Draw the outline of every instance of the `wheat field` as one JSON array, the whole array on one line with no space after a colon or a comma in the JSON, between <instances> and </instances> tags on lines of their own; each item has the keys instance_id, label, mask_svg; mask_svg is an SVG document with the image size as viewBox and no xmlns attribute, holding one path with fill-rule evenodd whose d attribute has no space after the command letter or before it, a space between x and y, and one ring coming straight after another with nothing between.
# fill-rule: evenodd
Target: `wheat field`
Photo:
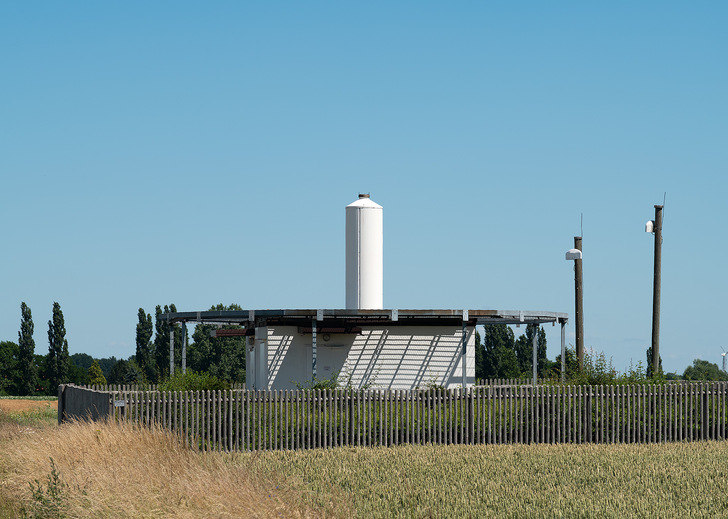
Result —
<instances>
[{"instance_id":1,"label":"wheat field","mask_svg":"<svg viewBox=\"0 0 728 519\"><path fill-rule=\"evenodd\" d=\"M712 442L642 445L403 446L391 448L347 448L293 452L270 452L235 454L193 452L181 446L173 435L161 429L144 429L127 424L79 423L55 426L50 419L0 415L0 515L17 518L24 510L28 517L128 518L169 517L682 517L718 517L728 514L728 442ZM58 500L47 499L51 489L58 490Z\"/></svg>"},{"instance_id":2,"label":"wheat field","mask_svg":"<svg viewBox=\"0 0 728 519\"><path fill-rule=\"evenodd\" d=\"M309 491L314 505L317 497L329 494L332 487L346 496L357 517L694 517L720 517L728 514L728 443L707 442L690 444L650 445L619 445L415 446L369 449L347 449L335 452L269 453L255 457L242 454L239 463L245 464L249 458L259 470L299 482L299 488Z\"/></svg>"}]
</instances>

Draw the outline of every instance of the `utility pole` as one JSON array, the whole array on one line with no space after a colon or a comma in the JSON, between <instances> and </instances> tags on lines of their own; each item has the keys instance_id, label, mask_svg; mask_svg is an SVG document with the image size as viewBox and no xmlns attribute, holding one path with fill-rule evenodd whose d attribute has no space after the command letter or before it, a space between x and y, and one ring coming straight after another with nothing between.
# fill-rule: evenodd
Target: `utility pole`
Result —
<instances>
[{"instance_id":1,"label":"utility pole","mask_svg":"<svg viewBox=\"0 0 728 519\"><path fill-rule=\"evenodd\" d=\"M583 315L583 283L582 258L574 259L575 283L575 317L576 351L578 362L578 369L581 373L583 369L584 353L584 338ZM582 252L582 237L577 235L574 239L574 248Z\"/></svg>"},{"instance_id":2,"label":"utility pole","mask_svg":"<svg viewBox=\"0 0 728 519\"><path fill-rule=\"evenodd\" d=\"M654 273L653 296L652 344L652 358L653 376L658 374L659 370L659 357L660 307L661 285L661 255L662 235L663 205L655 205L655 218L653 226L653 230L655 238L654 253Z\"/></svg>"}]
</instances>

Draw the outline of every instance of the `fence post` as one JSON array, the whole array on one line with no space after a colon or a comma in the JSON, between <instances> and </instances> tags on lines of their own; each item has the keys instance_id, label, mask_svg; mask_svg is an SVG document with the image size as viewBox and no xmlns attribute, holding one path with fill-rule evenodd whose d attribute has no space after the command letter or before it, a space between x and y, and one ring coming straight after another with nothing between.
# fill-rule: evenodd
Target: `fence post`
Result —
<instances>
[{"instance_id":1,"label":"fence post","mask_svg":"<svg viewBox=\"0 0 728 519\"><path fill-rule=\"evenodd\" d=\"M65 402L65 390L66 384L62 384L58 386L58 397L57 418L59 426L63 422Z\"/></svg>"},{"instance_id":2,"label":"fence post","mask_svg":"<svg viewBox=\"0 0 728 519\"><path fill-rule=\"evenodd\" d=\"M468 403L468 415L469 435L469 439L468 443L471 444L475 443L474 439L475 435L475 419L474 402L473 387L467 389Z\"/></svg>"},{"instance_id":3,"label":"fence post","mask_svg":"<svg viewBox=\"0 0 728 519\"><path fill-rule=\"evenodd\" d=\"M702 440L707 440L706 430L707 428L707 383L701 383L700 386L700 391L699 396L701 404L701 413L700 426L701 430L699 438Z\"/></svg>"}]
</instances>

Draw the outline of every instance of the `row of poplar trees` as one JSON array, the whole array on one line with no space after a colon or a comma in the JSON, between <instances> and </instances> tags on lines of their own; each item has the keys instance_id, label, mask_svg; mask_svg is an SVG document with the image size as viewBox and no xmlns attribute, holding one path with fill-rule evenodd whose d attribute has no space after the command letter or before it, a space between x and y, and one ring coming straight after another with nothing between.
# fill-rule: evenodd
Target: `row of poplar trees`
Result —
<instances>
[{"instance_id":1,"label":"row of poplar trees","mask_svg":"<svg viewBox=\"0 0 728 519\"><path fill-rule=\"evenodd\" d=\"M532 376L533 356L533 339L536 328L532 326L526 326L526 333L516 338L512 328L504 324L484 325L484 335L481 340L480 333L476 332L476 348L475 353L476 379L507 378L505 379L528 378ZM546 337L545 330L539 326L537 341L537 369L539 377L548 377L556 375L560 367L560 355L554 363L547 358Z\"/></svg>"},{"instance_id":2,"label":"row of poplar trees","mask_svg":"<svg viewBox=\"0 0 728 519\"><path fill-rule=\"evenodd\" d=\"M52 319L48 321L48 352L44 359L38 359L35 353L34 326L31 310L26 303L21 302L21 322L17 346L10 342L2 342L4 377L1 389L9 389L20 396L31 395L48 388L54 388L67 380L71 367L63 314L59 303L53 302Z\"/></svg>"},{"instance_id":3,"label":"row of poplar trees","mask_svg":"<svg viewBox=\"0 0 728 519\"><path fill-rule=\"evenodd\" d=\"M181 370L183 339L187 344L187 369L199 372L206 372L230 383L243 383L245 379L245 337L214 337L215 325L196 325L190 342L186 328L170 325L161 315L176 311L175 305L156 306L154 319L140 307L138 311L138 322L136 328L136 353L127 359L113 359L113 365L105 369L109 382L134 384L159 383L169 376L169 335L174 332L175 358L175 372ZM11 394L21 396L43 393L53 394L58 385L65 383L105 383L104 375L99 366L99 360L82 354L70 357L63 314L59 303L54 302L52 317L48 322L48 353L44 356L35 354L34 325L31 310L24 301L21 305L21 321L18 344L8 341L0 341L0 394ZM237 304L226 305L218 304L210 310L241 310ZM90 366L81 368L73 362L76 356L86 357ZM110 359L100 359L106 366ZM79 382L79 378L84 378L87 382ZM225 326L225 328L240 328L235 326Z\"/></svg>"},{"instance_id":4,"label":"row of poplar trees","mask_svg":"<svg viewBox=\"0 0 728 519\"><path fill-rule=\"evenodd\" d=\"M186 366L189 371L206 372L222 380L234 383L241 383L245 381L245 337L213 337L216 325L198 324L195 328L190 342L186 327L174 325L172 330L167 320L162 318L163 314L177 312L175 305L156 306L154 322L150 314L139 308L136 329L136 354L129 361L128 383L158 383L168 377L170 365L170 334L174 332L174 354L175 372L181 369L183 340L188 345L186 349ZM219 304L209 309L218 311L231 310L242 310L238 304L227 305ZM241 328L227 325L222 328Z\"/></svg>"}]
</instances>

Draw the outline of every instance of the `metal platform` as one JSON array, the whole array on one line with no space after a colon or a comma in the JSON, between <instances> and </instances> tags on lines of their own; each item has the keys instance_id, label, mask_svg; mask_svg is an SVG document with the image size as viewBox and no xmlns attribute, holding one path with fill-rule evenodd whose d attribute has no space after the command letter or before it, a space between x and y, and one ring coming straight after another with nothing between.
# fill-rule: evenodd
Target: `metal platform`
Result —
<instances>
[{"instance_id":1,"label":"metal platform","mask_svg":"<svg viewBox=\"0 0 728 519\"><path fill-rule=\"evenodd\" d=\"M251 310L180 312L162 314L161 318L171 323L186 323L191 322L211 324L228 324L253 327L262 323L284 325L300 325L314 320L329 323L343 323L343 325L356 326L371 324L404 325L409 326L451 324L484 325L495 324L518 325L539 325L551 323L564 324L568 322L568 314L555 312L506 310L417 309L391 309L369 310L331 309L257 309Z\"/></svg>"}]
</instances>

